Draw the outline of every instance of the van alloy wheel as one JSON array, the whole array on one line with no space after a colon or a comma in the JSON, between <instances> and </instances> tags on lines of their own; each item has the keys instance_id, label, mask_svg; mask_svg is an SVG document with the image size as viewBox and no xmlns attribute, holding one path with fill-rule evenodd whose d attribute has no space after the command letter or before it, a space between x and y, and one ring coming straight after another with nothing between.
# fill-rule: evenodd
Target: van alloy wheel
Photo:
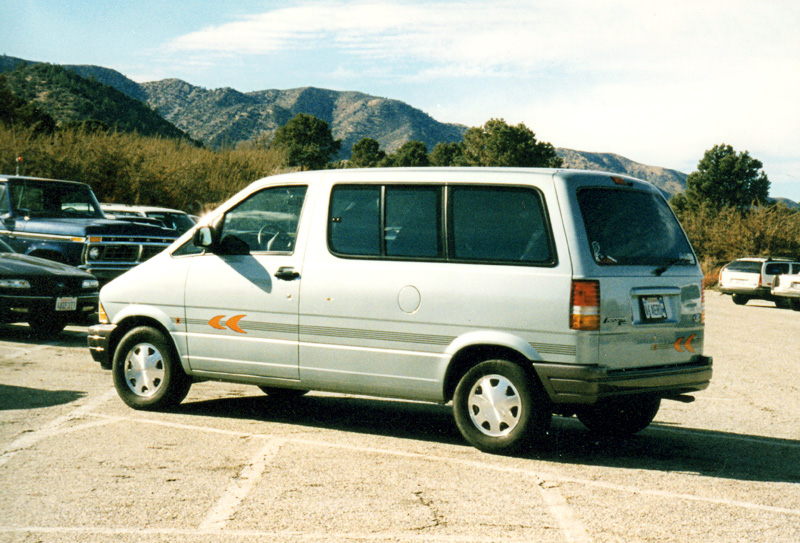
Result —
<instances>
[{"instance_id":1,"label":"van alloy wheel","mask_svg":"<svg viewBox=\"0 0 800 543\"><path fill-rule=\"evenodd\" d=\"M491 374L482 377L472 386L467 399L469 414L474 425L487 436L498 437L506 435L512 431L519 423L522 405L519 393L512 382L502 375L496 374Z\"/></svg>"},{"instance_id":2,"label":"van alloy wheel","mask_svg":"<svg viewBox=\"0 0 800 543\"><path fill-rule=\"evenodd\" d=\"M135 395L145 397L153 396L164 382L164 359L160 351L150 343L142 343L135 346L127 353L124 364L125 383Z\"/></svg>"}]
</instances>

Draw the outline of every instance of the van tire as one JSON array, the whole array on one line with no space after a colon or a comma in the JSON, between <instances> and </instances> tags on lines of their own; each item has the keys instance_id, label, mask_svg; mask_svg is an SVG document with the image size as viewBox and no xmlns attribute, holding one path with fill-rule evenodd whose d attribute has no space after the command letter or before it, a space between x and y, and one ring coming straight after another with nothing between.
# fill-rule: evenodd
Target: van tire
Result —
<instances>
[{"instance_id":1,"label":"van tire","mask_svg":"<svg viewBox=\"0 0 800 543\"><path fill-rule=\"evenodd\" d=\"M800 298L794 298L790 300L790 305L792 310L796 311L800 311Z\"/></svg>"},{"instance_id":2,"label":"van tire","mask_svg":"<svg viewBox=\"0 0 800 543\"><path fill-rule=\"evenodd\" d=\"M483 452L501 454L518 452L532 445L547 432L552 415L550 408L528 373L521 366L506 360L488 360L475 365L460 379L454 394L454 415L457 427L466 441Z\"/></svg>"},{"instance_id":3,"label":"van tire","mask_svg":"<svg viewBox=\"0 0 800 543\"><path fill-rule=\"evenodd\" d=\"M173 347L163 333L151 327L141 326L131 330L124 335L115 352L112 367L114 385L121 399L130 407L140 410L160 410L177 406L188 394L192 380L184 373Z\"/></svg>"},{"instance_id":4,"label":"van tire","mask_svg":"<svg viewBox=\"0 0 800 543\"><path fill-rule=\"evenodd\" d=\"M732 297L733 302L738 305L745 305L750 299L748 296L739 294L733 294Z\"/></svg>"},{"instance_id":5,"label":"van tire","mask_svg":"<svg viewBox=\"0 0 800 543\"><path fill-rule=\"evenodd\" d=\"M635 434L648 426L655 417L660 407L661 398L654 397L635 397L610 400L602 403L582 408L577 412L578 419L593 433L604 435L622 436Z\"/></svg>"}]
</instances>

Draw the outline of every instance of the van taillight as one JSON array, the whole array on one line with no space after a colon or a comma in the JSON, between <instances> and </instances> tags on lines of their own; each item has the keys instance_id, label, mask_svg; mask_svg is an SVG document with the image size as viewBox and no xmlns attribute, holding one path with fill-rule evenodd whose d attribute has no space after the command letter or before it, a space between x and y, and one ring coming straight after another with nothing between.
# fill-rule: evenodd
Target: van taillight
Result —
<instances>
[{"instance_id":1,"label":"van taillight","mask_svg":"<svg viewBox=\"0 0 800 543\"><path fill-rule=\"evenodd\" d=\"M600 329L600 292L599 281L593 280L577 280L572 282L571 293L571 302L570 329L589 331L596 331Z\"/></svg>"},{"instance_id":2,"label":"van taillight","mask_svg":"<svg viewBox=\"0 0 800 543\"><path fill-rule=\"evenodd\" d=\"M700 287L701 293L701 324L705 325L705 292L703 288L703 284L701 283Z\"/></svg>"}]
</instances>

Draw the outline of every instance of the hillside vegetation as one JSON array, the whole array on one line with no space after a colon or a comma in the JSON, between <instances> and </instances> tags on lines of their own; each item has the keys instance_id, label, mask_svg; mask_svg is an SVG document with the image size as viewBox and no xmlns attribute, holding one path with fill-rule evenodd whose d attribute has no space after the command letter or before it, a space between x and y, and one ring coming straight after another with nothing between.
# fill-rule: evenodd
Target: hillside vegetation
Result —
<instances>
[{"instance_id":1,"label":"hillside vegetation","mask_svg":"<svg viewBox=\"0 0 800 543\"><path fill-rule=\"evenodd\" d=\"M422 142L430 153L438 143L460 142L468 126L440 123L425 113L402 102L351 91L335 91L310 87L285 90L267 90L245 93L229 88L208 90L177 79L170 79L139 84L114 70L98 66L64 65L65 69L83 77L88 84L95 86L110 86L130 100L115 100L115 108L120 114L137 102L160 114L165 125L154 132L137 129L137 133L171 137L172 123L189 136L209 147L220 149L270 138L278 128L300 113L312 115L328 123L335 138L342 140L338 159L349 159L353 145L365 138L375 139L386 153L394 153L410 141ZM685 190L686 175L672 170L640 164L618 155L555 148L566 168L591 169L624 173L648 180L669 196ZM37 63L13 57L0 56L0 72L7 72L18 66ZM58 124L64 124L74 118L69 111L57 111L51 107L51 113ZM57 88L58 93L72 94L70 82ZM51 93L42 85L42 91L33 100L39 100ZM130 131L124 123L117 123L114 128L123 131ZM84 120L94 118L85 113Z\"/></svg>"},{"instance_id":2,"label":"hillside vegetation","mask_svg":"<svg viewBox=\"0 0 800 543\"><path fill-rule=\"evenodd\" d=\"M21 64L3 74L7 88L17 97L26 101L35 103L37 107L51 116L59 126L90 120L101 123L113 129L125 132L135 132L142 135L157 135L170 138L190 139L185 133L161 117L159 113L140 101L136 100L113 88L82 77L59 66L47 64L38 64L28 65Z\"/></svg>"}]
</instances>

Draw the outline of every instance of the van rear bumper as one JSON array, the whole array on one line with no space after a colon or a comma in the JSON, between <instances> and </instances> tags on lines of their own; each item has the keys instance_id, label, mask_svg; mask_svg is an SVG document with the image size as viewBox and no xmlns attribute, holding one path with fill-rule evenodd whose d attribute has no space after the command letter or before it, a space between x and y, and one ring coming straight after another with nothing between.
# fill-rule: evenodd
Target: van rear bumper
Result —
<instances>
[{"instance_id":1,"label":"van rear bumper","mask_svg":"<svg viewBox=\"0 0 800 543\"><path fill-rule=\"evenodd\" d=\"M596 366L580 366L565 364L535 363L534 368L551 400L557 404L592 404L604 398L643 394L665 397L669 397L702 390L708 387L712 374L712 357L704 356L696 356L691 362L686 364L617 370Z\"/></svg>"}]
</instances>

